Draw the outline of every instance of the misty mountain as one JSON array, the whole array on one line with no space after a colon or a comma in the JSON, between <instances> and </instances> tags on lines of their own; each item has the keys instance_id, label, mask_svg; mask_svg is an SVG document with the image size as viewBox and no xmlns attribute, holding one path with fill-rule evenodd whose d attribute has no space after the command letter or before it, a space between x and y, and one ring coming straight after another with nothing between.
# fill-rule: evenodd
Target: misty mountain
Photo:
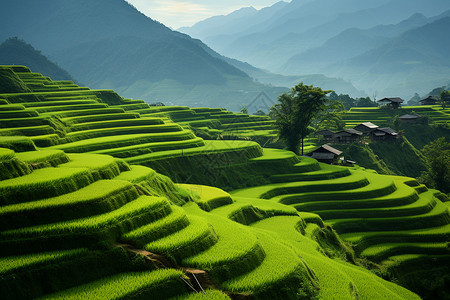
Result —
<instances>
[{"instance_id":1,"label":"misty mountain","mask_svg":"<svg viewBox=\"0 0 450 300\"><path fill-rule=\"evenodd\" d=\"M243 31L236 34L230 34L226 39L226 43L216 43L217 40L224 40L224 35L218 35L216 39L212 36L198 36L203 40L213 49L226 56L246 61L255 66L277 72L283 71L281 67L293 56L312 48L320 47L329 39L339 34L343 31L352 28L367 29L380 25L396 24L416 13L421 13L428 17L438 14L450 8L450 2L446 0L387 0L369 1L347 0L338 1L332 0L312 0L308 1L294 0L274 14L272 18L263 26L257 25L247 32ZM255 27L260 27L255 32Z\"/></svg>"},{"instance_id":2,"label":"misty mountain","mask_svg":"<svg viewBox=\"0 0 450 300\"><path fill-rule=\"evenodd\" d=\"M428 23L430 20L421 14L414 14L413 16L395 25L379 25L369 29L360 29L354 28L348 29L333 37L328 40L321 46L307 50L290 58L283 68L283 72L289 74L295 74L299 69L306 73L315 71L316 72L327 73L329 65L346 60L364 53L387 42L392 38L408 30L422 26Z\"/></svg>"},{"instance_id":3,"label":"misty mountain","mask_svg":"<svg viewBox=\"0 0 450 300\"><path fill-rule=\"evenodd\" d=\"M76 81L67 71L63 69L43 55L31 45L22 40L15 38L9 38L0 45L0 65L24 65L32 69L33 71L50 77L54 80L65 80Z\"/></svg>"},{"instance_id":4,"label":"misty mountain","mask_svg":"<svg viewBox=\"0 0 450 300\"><path fill-rule=\"evenodd\" d=\"M172 30L142 14L124 0L44 0L40 1L28 0L16 0L3 4L0 13L0 40L13 36L17 36L28 41L72 74L79 80L91 88L109 88L114 89L125 97L142 98L151 102L160 101L184 104L191 104L215 106L239 109L243 102L249 101L263 90L276 96L280 89L270 87L255 82L247 74L219 58L211 56L199 45L199 41L195 40L184 34Z\"/></svg>"},{"instance_id":5,"label":"misty mountain","mask_svg":"<svg viewBox=\"0 0 450 300\"><path fill-rule=\"evenodd\" d=\"M329 74L346 74L346 78L350 79L356 86L366 86L382 95L391 94L398 95L398 91L408 91L410 96L417 92L422 95L434 87L447 84L450 72L450 58L448 54L450 50L450 42L444 38L450 30L450 17L445 17L429 24L408 31L391 40L360 55L341 63L337 63L329 68Z\"/></svg>"}]
</instances>

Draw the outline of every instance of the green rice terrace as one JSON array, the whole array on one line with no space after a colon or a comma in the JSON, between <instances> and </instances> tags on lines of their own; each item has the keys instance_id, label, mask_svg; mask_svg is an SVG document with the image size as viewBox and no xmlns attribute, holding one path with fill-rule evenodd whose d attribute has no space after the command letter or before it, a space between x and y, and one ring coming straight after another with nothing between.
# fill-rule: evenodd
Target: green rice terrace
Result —
<instances>
[{"instance_id":1,"label":"green rice terrace","mask_svg":"<svg viewBox=\"0 0 450 300\"><path fill-rule=\"evenodd\" d=\"M232 113L223 109L151 106L140 100L124 99L112 91L83 88L69 82L54 81L20 66L5 66L1 68L0 121L0 299L344 299L445 299L449 297L450 235L450 212L446 196L407 177L380 175L364 168L327 165L285 150L266 148L246 138L271 140L276 134L273 122L267 117ZM240 136L242 140L227 140L226 135ZM212 140L202 139L202 135L224 138Z\"/></svg>"}]
</instances>

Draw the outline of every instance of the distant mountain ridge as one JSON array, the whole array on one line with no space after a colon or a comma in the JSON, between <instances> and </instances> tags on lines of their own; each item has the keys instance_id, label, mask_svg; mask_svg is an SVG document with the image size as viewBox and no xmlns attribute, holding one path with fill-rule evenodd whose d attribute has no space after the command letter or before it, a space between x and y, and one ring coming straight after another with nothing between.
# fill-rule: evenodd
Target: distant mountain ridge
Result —
<instances>
[{"instance_id":1,"label":"distant mountain ridge","mask_svg":"<svg viewBox=\"0 0 450 300\"><path fill-rule=\"evenodd\" d=\"M54 79L55 80L68 80L76 82L76 81L67 71L63 69L43 55L31 45L17 38L10 38L0 44L0 65L28 65L34 72L41 73Z\"/></svg>"},{"instance_id":2,"label":"distant mountain ridge","mask_svg":"<svg viewBox=\"0 0 450 300\"><path fill-rule=\"evenodd\" d=\"M365 55L367 53L385 50L391 41L400 40L406 32L423 27L444 18L450 14L450 0L391 0L369 1L345 0L340 1L326 0L312 0L308 1L294 0L276 12L266 24L260 24L255 20L251 30L244 30L238 33L223 34L215 36L199 36L212 48L225 56L248 62L258 68L266 69L272 72L287 75L323 74L328 77L337 77L351 82L356 88L378 96L393 96L389 93L408 98L416 92L423 92L448 81L447 58L440 55L440 64L435 64L435 58L423 59L423 69L397 63L395 72L385 73L370 65L387 66L392 63L393 56L378 56L376 61L364 61L363 57L375 59L375 55ZM430 53L438 51L439 43L428 44ZM413 56L410 51L416 51L409 45L403 56ZM397 46L397 57L402 58L401 49ZM248 17L247 23L251 23L256 15ZM441 33L447 29L433 28ZM431 73L427 77L426 73L429 69ZM429 60L433 66L427 65Z\"/></svg>"},{"instance_id":3,"label":"distant mountain ridge","mask_svg":"<svg viewBox=\"0 0 450 300\"><path fill-rule=\"evenodd\" d=\"M46 0L42 1L26 0L16 0L1 5L0 16L0 41L12 36L17 36L29 42L63 67L85 84L95 88L109 88L114 89L126 97L143 98L151 102L168 102L182 104L213 106L239 110L242 104L251 100L263 90L275 98L283 89L267 86L256 82L242 71L219 58L209 55L197 41L184 34L172 30L142 14L124 0Z\"/></svg>"}]
</instances>

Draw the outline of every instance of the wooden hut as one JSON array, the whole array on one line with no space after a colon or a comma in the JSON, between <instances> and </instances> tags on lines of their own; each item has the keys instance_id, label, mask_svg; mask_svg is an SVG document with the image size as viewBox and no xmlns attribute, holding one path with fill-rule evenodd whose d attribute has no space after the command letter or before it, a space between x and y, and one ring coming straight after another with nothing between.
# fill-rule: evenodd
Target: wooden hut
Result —
<instances>
[{"instance_id":1,"label":"wooden hut","mask_svg":"<svg viewBox=\"0 0 450 300\"><path fill-rule=\"evenodd\" d=\"M357 141L362 137L363 133L357 130L353 129L345 129L343 130L338 132L334 134L333 135L333 141L337 143L351 143Z\"/></svg>"},{"instance_id":2,"label":"wooden hut","mask_svg":"<svg viewBox=\"0 0 450 300\"><path fill-rule=\"evenodd\" d=\"M336 149L332 147L327 144L325 144L308 154L308 156L310 156L320 162L326 163L330 164L337 163L339 159L339 157L343 152Z\"/></svg>"},{"instance_id":3,"label":"wooden hut","mask_svg":"<svg viewBox=\"0 0 450 300\"><path fill-rule=\"evenodd\" d=\"M364 122L354 127L355 130L365 133L368 133L380 127L370 122Z\"/></svg>"},{"instance_id":4,"label":"wooden hut","mask_svg":"<svg viewBox=\"0 0 450 300\"><path fill-rule=\"evenodd\" d=\"M326 141L328 141L332 139L334 132L326 129L325 130L321 130L316 132L315 135L318 136L323 136Z\"/></svg>"},{"instance_id":5,"label":"wooden hut","mask_svg":"<svg viewBox=\"0 0 450 300\"><path fill-rule=\"evenodd\" d=\"M388 127L384 128L378 128L370 133L370 135L371 139L375 141L392 140L396 139L400 137L399 133L392 129Z\"/></svg>"},{"instance_id":6,"label":"wooden hut","mask_svg":"<svg viewBox=\"0 0 450 300\"><path fill-rule=\"evenodd\" d=\"M435 105L439 102L438 101L435 97L431 96L428 96L428 97L419 101L420 104L423 105Z\"/></svg>"},{"instance_id":7,"label":"wooden hut","mask_svg":"<svg viewBox=\"0 0 450 300\"><path fill-rule=\"evenodd\" d=\"M386 105L393 108L393 109L397 109L397 108L401 107L401 103L405 102L404 101L404 100L398 97L393 97L395 98L384 98L380 100L376 101L379 103L383 105Z\"/></svg>"}]
</instances>

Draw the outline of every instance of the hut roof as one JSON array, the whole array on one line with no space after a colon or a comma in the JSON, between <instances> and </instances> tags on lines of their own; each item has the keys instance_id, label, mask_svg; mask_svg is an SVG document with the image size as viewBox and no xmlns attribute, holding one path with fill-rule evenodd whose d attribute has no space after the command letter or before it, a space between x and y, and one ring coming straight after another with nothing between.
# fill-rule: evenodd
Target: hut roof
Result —
<instances>
[{"instance_id":1,"label":"hut roof","mask_svg":"<svg viewBox=\"0 0 450 300\"><path fill-rule=\"evenodd\" d=\"M371 122L365 122L360 124L356 126L355 127L355 128L359 126L364 126L368 128L373 129L380 127L376 125Z\"/></svg>"},{"instance_id":2,"label":"hut roof","mask_svg":"<svg viewBox=\"0 0 450 300\"><path fill-rule=\"evenodd\" d=\"M391 128L387 127L383 128L377 128L377 130L375 130L374 134L377 136L386 135L384 134L394 135L392 136L398 135L398 132Z\"/></svg>"},{"instance_id":3,"label":"hut roof","mask_svg":"<svg viewBox=\"0 0 450 300\"><path fill-rule=\"evenodd\" d=\"M432 101L436 102L437 100L436 98L432 96L428 96L428 97L419 101L419 102L423 102Z\"/></svg>"},{"instance_id":4,"label":"hut roof","mask_svg":"<svg viewBox=\"0 0 450 300\"><path fill-rule=\"evenodd\" d=\"M327 144L325 144L315 150L311 152L312 154L317 153L322 153L327 152L331 153L335 155L341 155L343 152L336 149L332 147Z\"/></svg>"},{"instance_id":5,"label":"hut roof","mask_svg":"<svg viewBox=\"0 0 450 300\"><path fill-rule=\"evenodd\" d=\"M345 129L342 131L339 132L346 132L353 135L354 134L358 135L362 135L363 133L357 130L353 129Z\"/></svg>"},{"instance_id":6,"label":"hut roof","mask_svg":"<svg viewBox=\"0 0 450 300\"><path fill-rule=\"evenodd\" d=\"M395 98L384 98L380 100L376 101L379 102L388 102L403 103L404 101L404 100L398 97L393 97Z\"/></svg>"},{"instance_id":7,"label":"hut roof","mask_svg":"<svg viewBox=\"0 0 450 300\"><path fill-rule=\"evenodd\" d=\"M318 135L330 135L334 134L334 132L327 129L323 130L321 130L316 132L315 134Z\"/></svg>"}]
</instances>

